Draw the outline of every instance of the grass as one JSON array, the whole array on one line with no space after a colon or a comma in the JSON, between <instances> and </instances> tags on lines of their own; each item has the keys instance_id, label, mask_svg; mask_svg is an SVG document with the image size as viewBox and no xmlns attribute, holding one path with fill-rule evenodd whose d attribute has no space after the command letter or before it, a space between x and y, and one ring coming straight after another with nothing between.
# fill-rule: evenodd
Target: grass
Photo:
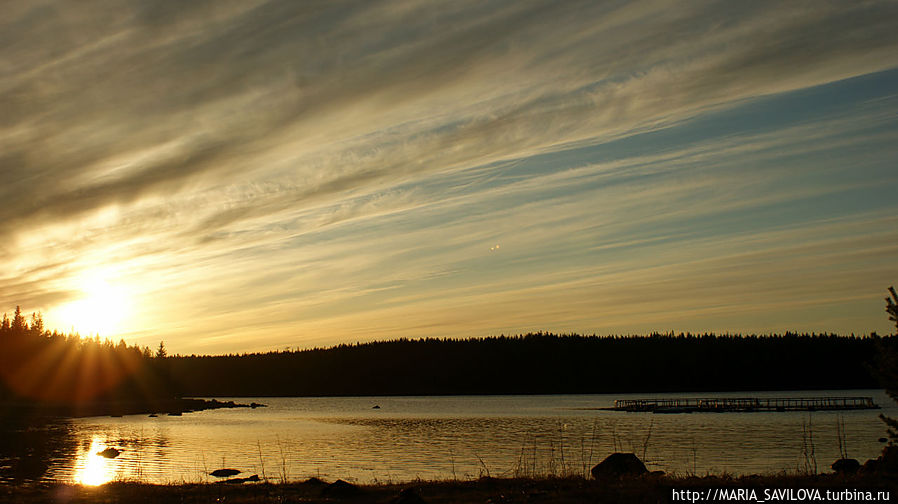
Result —
<instances>
[{"instance_id":1,"label":"grass","mask_svg":"<svg viewBox=\"0 0 898 504\"><path fill-rule=\"evenodd\" d=\"M87 487L71 485L38 485L26 487L0 487L0 502L70 503L75 504L100 502L113 503L196 503L225 502L237 504L323 502L370 503L408 502L445 503L483 502L504 503L535 503L672 502L673 491L720 488L755 490L761 496L765 489L818 489L822 491L867 490L898 495L898 480L881 476L791 475L751 476L735 478L726 476L684 477L648 475L640 477L603 481L590 480L581 477L549 478L484 478L468 481L417 481L408 483L363 485L349 491L329 493L327 484L314 479L297 483L264 483L237 485L215 484L188 484L156 485L132 482L116 482L97 487ZM409 491L421 499L413 501Z\"/></svg>"}]
</instances>

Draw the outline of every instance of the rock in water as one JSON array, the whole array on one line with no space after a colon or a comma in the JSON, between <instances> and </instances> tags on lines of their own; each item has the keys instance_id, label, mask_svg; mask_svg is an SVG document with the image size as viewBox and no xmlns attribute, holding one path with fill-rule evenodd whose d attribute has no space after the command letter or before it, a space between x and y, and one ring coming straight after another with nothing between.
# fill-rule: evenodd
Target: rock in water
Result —
<instances>
[{"instance_id":1,"label":"rock in water","mask_svg":"<svg viewBox=\"0 0 898 504\"><path fill-rule=\"evenodd\" d=\"M839 474L853 474L857 473L860 468L860 464L858 460L854 459L843 458L834 462L831 466L834 471Z\"/></svg>"},{"instance_id":2,"label":"rock in water","mask_svg":"<svg viewBox=\"0 0 898 504\"><path fill-rule=\"evenodd\" d=\"M235 478L224 480L219 483L232 484L242 484L248 482L257 482L261 481L258 475L255 474L251 476L246 478Z\"/></svg>"},{"instance_id":3,"label":"rock in water","mask_svg":"<svg viewBox=\"0 0 898 504\"><path fill-rule=\"evenodd\" d=\"M111 447L109 447L97 453L96 454L109 459L116 458L122 451Z\"/></svg>"},{"instance_id":4,"label":"rock in water","mask_svg":"<svg viewBox=\"0 0 898 504\"><path fill-rule=\"evenodd\" d=\"M218 469L211 472L210 475L216 477L224 477L233 476L241 473L241 471L235 469L227 468L222 469Z\"/></svg>"},{"instance_id":5,"label":"rock in water","mask_svg":"<svg viewBox=\"0 0 898 504\"><path fill-rule=\"evenodd\" d=\"M592 468L591 472L594 478L599 479L613 477L615 478L627 475L641 475L648 472L643 462L634 453L613 453L604 460Z\"/></svg>"}]
</instances>

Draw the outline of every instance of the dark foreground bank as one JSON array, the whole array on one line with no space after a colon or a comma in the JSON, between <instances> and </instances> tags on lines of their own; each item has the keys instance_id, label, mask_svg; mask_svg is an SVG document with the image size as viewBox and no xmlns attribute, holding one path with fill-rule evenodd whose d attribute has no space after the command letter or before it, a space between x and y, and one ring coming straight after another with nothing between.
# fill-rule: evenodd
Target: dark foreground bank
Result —
<instances>
[{"instance_id":1,"label":"dark foreground bank","mask_svg":"<svg viewBox=\"0 0 898 504\"><path fill-rule=\"evenodd\" d=\"M611 503L704 502L785 502L795 501L860 502L890 502L898 493L898 480L878 475L756 476L733 478L716 476L679 478L655 475L600 481L577 478L523 479L482 478L474 481L446 481L356 486L342 481L327 483L314 478L302 483L272 484L267 483L163 485L119 482L97 487L62 485L45 485L30 487L0 487L0 502L44 503L192 503L226 502L238 504L315 502L416 504L427 503Z\"/></svg>"}]
</instances>

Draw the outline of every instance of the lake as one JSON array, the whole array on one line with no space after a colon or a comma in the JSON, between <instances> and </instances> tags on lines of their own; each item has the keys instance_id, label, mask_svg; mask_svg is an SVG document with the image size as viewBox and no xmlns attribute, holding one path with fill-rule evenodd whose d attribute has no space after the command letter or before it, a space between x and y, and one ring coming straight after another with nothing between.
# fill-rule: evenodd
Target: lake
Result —
<instances>
[{"instance_id":1,"label":"lake","mask_svg":"<svg viewBox=\"0 0 898 504\"><path fill-rule=\"evenodd\" d=\"M840 443L849 456L863 461L878 456L886 430L879 413L898 417L896 404L880 390L757 392L714 394L657 394L601 395L301 398L226 398L246 403L257 400L268 408L207 410L180 416L139 416L82 418L29 429L5 437L0 454L0 482L15 483L58 481L93 485L115 480L137 480L161 483L215 481L208 473L217 468L233 468L273 480L301 480L313 476L328 480L341 479L363 483L440 479L588 473L589 468L614 451L632 451L645 460L650 469L679 474L729 473L733 475L803 471L825 472L840 455ZM615 399L650 397L817 397L822 396L871 396L884 409L835 412L784 412L660 414L588 410L611 405ZM109 446L122 451L118 457L109 460L96 454Z\"/></svg>"}]
</instances>

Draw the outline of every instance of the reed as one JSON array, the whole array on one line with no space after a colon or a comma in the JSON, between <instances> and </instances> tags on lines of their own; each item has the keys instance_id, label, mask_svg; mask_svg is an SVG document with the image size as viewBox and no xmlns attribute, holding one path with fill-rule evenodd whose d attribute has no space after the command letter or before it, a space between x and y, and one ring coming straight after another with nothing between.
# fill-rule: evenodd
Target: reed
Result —
<instances>
[{"instance_id":1,"label":"reed","mask_svg":"<svg viewBox=\"0 0 898 504\"><path fill-rule=\"evenodd\" d=\"M816 455L816 449L814 439L812 416L809 414L806 421L802 421L802 436L801 440L802 444L803 470L804 474L809 475L817 474L818 470Z\"/></svg>"},{"instance_id":2,"label":"reed","mask_svg":"<svg viewBox=\"0 0 898 504\"><path fill-rule=\"evenodd\" d=\"M276 438L280 457L280 471L279 480L282 484L286 484L288 481L287 457L285 448L281 441L279 436Z\"/></svg>"},{"instance_id":3,"label":"reed","mask_svg":"<svg viewBox=\"0 0 898 504\"><path fill-rule=\"evenodd\" d=\"M848 456L847 441L847 437L844 419L844 415L839 415L836 420L836 426L838 445L840 457L841 459L845 459L849 458Z\"/></svg>"},{"instance_id":4,"label":"reed","mask_svg":"<svg viewBox=\"0 0 898 504\"><path fill-rule=\"evenodd\" d=\"M260 470L262 474L262 480L267 482L267 476L265 470L264 459L262 453L261 442L257 439L257 445L260 464Z\"/></svg>"},{"instance_id":5,"label":"reed","mask_svg":"<svg viewBox=\"0 0 898 504\"><path fill-rule=\"evenodd\" d=\"M597 463L596 454L602 451L600 444L602 433L597 419L589 431L582 433L578 439L572 442L572 437L564 424L559 424L557 440L550 440L545 444L540 445L534 438L527 439L521 445L516 458L509 471L503 473L505 477L520 478L576 478L591 479L591 468ZM647 464L651 463L649 456L654 425L653 419L643 432L632 433L631 439L623 439L614 421L608 422L606 426L612 451L617 452L624 451L624 445L629 446L629 452L641 454L641 460ZM570 448L579 446L579 450Z\"/></svg>"}]
</instances>

